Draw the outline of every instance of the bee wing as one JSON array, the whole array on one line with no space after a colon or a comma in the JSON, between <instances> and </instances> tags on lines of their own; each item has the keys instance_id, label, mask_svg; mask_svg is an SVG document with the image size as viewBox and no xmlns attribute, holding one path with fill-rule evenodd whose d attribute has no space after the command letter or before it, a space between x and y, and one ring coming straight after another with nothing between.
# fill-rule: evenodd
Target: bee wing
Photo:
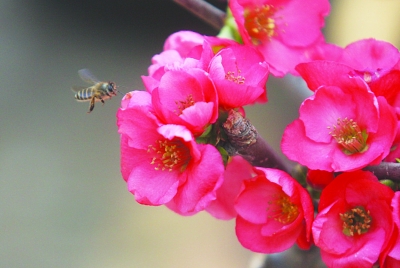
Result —
<instances>
[{"instance_id":1,"label":"bee wing","mask_svg":"<svg viewBox=\"0 0 400 268\"><path fill-rule=\"evenodd\" d=\"M92 73L89 69L82 69L78 71L78 73L82 80L90 84L95 84L99 82L100 82Z\"/></svg>"},{"instance_id":2,"label":"bee wing","mask_svg":"<svg viewBox=\"0 0 400 268\"><path fill-rule=\"evenodd\" d=\"M82 90L87 88L88 87L80 86L72 86L71 89L72 91L77 92L81 91Z\"/></svg>"}]
</instances>

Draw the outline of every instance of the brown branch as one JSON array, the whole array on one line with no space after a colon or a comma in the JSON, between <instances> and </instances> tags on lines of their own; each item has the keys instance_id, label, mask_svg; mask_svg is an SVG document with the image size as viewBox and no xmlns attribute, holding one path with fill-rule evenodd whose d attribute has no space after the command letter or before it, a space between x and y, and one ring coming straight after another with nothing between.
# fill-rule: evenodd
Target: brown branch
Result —
<instances>
[{"instance_id":1,"label":"brown branch","mask_svg":"<svg viewBox=\"0 0 400 268\"><path fill-rule=\"evenodd\" d=\"M226 121L222 126L228 137L228 141L224 146L225 150L231 155L240 155L248 161L254 166L272 168L276 168L290 173L290 168L285 163L259 134L255 128L248 119L243 117L241 113L231 110Z\"/></svg>"},{"instance_id":2,"label":"brown branch","mask_svg":"<svg viewBox=\"0 0 400 268\"><path fill-rule=\"evenodd\" d=\"M400 182L400 163L383 162L379 165L373 166L369 166L363 169L366 170L370 171L380 180L384 180L386 179L391 180L395 182Z\"/></svg>"},{"instance_id":3,"label":"brown branch","mask_svg":"<svg viewBox=\"0 0 400 268\"><path fill-rule=\"evenodd\" d=\"M215 29L220 30L223 26L224 25L225 13L212 5L202 0L172 0L177 3L194 14L195 15L215 28Z\"/></svg>"}]
</instances>

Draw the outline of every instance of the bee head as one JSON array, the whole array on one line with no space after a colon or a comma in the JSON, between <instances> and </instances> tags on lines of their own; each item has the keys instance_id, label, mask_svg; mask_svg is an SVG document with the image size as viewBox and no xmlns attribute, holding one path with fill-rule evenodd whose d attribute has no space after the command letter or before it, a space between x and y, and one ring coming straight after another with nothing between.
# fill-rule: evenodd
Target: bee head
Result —
<instances>
[{"instance_id":1,"label":"bee head","mask_svg":"<svg viewBox=\"0 0 400 268\"><path fill-rule=\"evenodd\" d=\"M107 87L107 91L110 93L115 93L117 91L115 83L111 82L109 82Z\"/></svg>"}]
</instances>

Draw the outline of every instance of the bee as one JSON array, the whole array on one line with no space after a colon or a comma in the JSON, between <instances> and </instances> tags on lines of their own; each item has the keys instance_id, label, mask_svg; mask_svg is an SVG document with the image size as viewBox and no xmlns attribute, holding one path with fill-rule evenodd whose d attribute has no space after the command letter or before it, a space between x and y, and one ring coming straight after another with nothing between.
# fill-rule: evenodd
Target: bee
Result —
<instances>
[{"instance_id":1,"label":"bee","mask_svg":"<svg viewBox=\"0 0 400 268\"><path fill-rule=\"evenodd\" d=\"M71 88L75 93L75 99L82 102L86 101L90 101L90 104L88 113L90 113L94 108L96 102L100 101L104 104L105 99L111 99L112 96L116 96L118 92L115 83L111 82L104 82L100 81L92 74L90 70L86 69L82 69L78 71L78 73L82 80L93 85L89 87L75 86Z\"/></svg>"}]
</instances>

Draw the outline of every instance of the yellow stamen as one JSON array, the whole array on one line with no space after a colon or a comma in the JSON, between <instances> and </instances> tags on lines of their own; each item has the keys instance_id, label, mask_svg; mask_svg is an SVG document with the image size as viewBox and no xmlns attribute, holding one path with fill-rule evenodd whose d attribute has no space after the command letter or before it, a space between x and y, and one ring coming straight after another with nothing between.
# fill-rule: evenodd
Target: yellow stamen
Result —
<instances>
[{"instance_id":1,"label":"yellow stamen","mask_svg":"<svg viewBox=\"0 0 400 268\"><path fill-rule=\"evenodd\" d=\"M371 226L372 219L370 215L370 211L365 211L364 207L360 206L356 206L358 207L353 208L342 214L342 213L339 214L341 219L343 222L343 233L347 236L361 235L367 232Z\"/></svg>"},{"instance_id":2,"label":"yellow stamen","mask_svg":"<svg viewBox=\"0 0 400 268\"><path fill-rule=\"evenodd\" d=\"M189 150L181 141L177 140L157 140L154 145L149 145L147 152L153 154L152 162L150 163L155 165L155 169L157 170L166 171L164 170L172 171L178 169L182 171L187 165L190 159L190 154Z\"/></svg>"},{"instance_id":3,"label":"yellow stamen","mask_svg":"<svg viewBox=\"0 0 400 268\"><path fill-rule=\"evenodd\" d=\"M339 118L336 125L333 126L331 131L329 133L337 142L341 146L344 153L350 155L356 153L360 153L365 152L368 148L367 141L368 135L365 130L361 130L357 123L352 119L345 118L343 120ZM328 129L331 129L329 126Z\"/></svg>"},{"instance_id":4,"label":"yellow stamen","mask_svg":"<svg viewBox=\"0 0 400 268\"><path fill-rule=\"evenodd\" d=\"M274 200L268 202L269 206L268 210L270 210L269 213L269 217L283 224L288 224L292 222L296 219L299 214L299 211L297 205L293 204L290 200L290 199L287 195L284 195L280 196Z\"/></svg>"}]
</instances>

